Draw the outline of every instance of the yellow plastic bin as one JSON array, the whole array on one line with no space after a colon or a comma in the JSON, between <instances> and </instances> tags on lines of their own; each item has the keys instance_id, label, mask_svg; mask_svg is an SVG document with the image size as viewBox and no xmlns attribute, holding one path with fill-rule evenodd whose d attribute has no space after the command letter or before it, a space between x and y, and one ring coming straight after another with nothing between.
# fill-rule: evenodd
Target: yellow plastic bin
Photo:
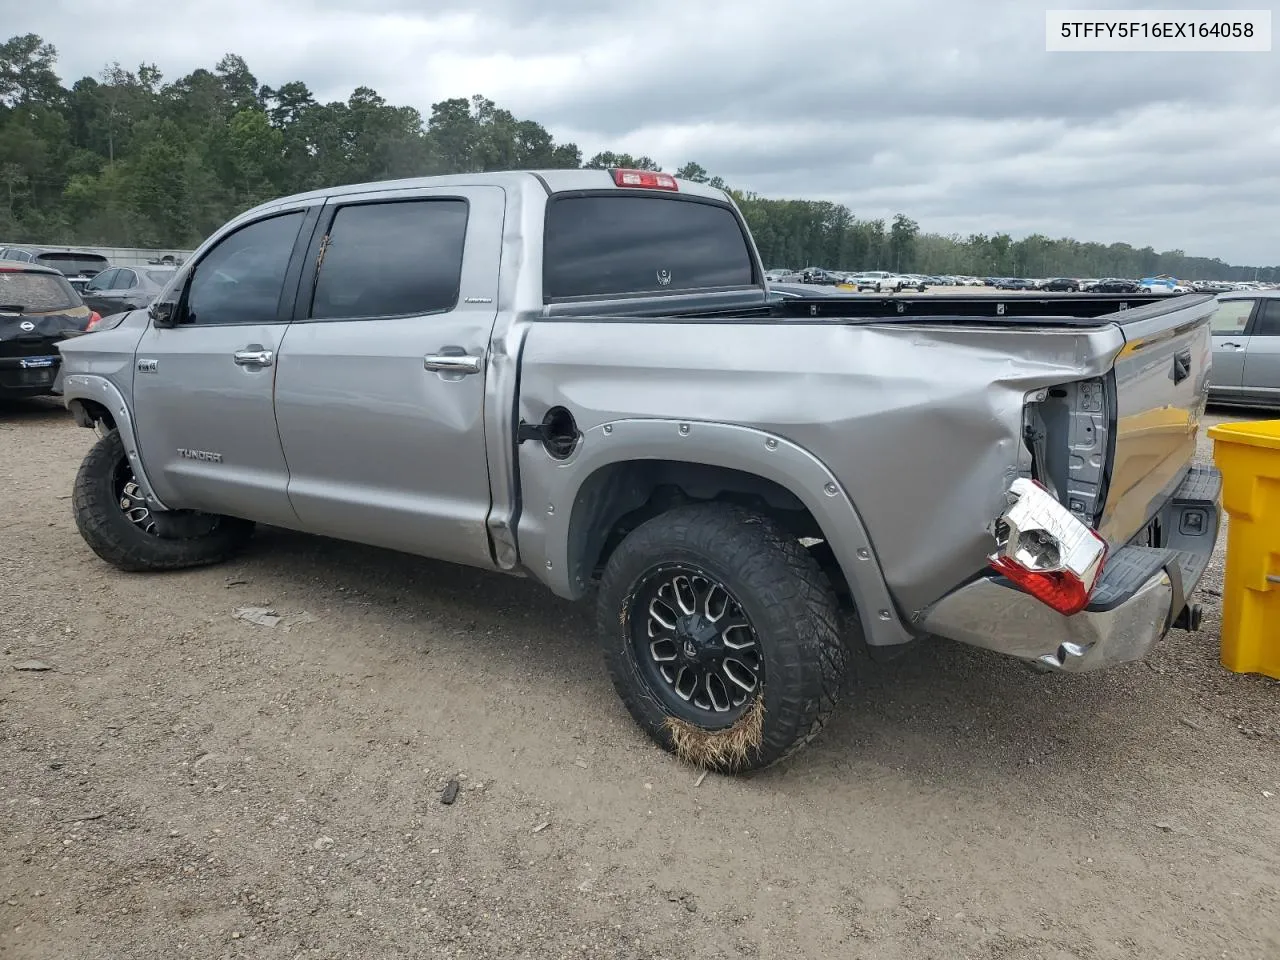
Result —
<instances>
[{"instance_id":1,"label":"yellow plastic bin","mask_svg":"<svg viewBox=\"0 0 1280 960\"><path fill-rule=\"evenodd\" d=\"M1226 668L1236 673L1258 673L1280 680L1280 420L1220 424L1207 431L1214 442L1214 457L1223 477L1222 505L1228 516L1228 536L1223 598L1221 661Z\"/></svg>"}]
</instances>

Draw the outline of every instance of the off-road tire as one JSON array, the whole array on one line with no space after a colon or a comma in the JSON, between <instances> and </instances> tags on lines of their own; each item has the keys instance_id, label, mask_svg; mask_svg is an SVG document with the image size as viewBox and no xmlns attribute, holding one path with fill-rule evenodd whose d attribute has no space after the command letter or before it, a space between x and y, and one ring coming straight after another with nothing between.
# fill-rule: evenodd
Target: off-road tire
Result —
<instances>
[{"instance_id":1,"label":"off-road tire","mask_svg":"<svg viewBox=\"0 0 1280 960\"><path fill-rule=\"evenodd\" d=\"M147 533L128 518L119 506L115 485L118 472L127 455L118 432L113 430L98 440L85 457L75 479L72 501L76 524L84 540L101 559L124 571L137 572L175 570L218 563L229 559L243 548L253 534L253 522L229 517L212 518L212 528L198 536L183 538L169 538Z\"/></svg>"},{"instance_id":2,"label":"off-road tire","mask_svg":"<svg viewBox=\"0 0 1280 960\"><path fill-rule=\"evenodd\" d=\"M746 773L790 757L819 734L847 689L849 655L841 633L838 600L826 575L801 543L770 520L734 505L710 503L679 507L647 521L629 534L610 556L602 577L597 602L598 633L608 671L616 690L638 725L666 750L677 753L670 725L671 716L639 665L630 627L635 595L652 571L666 564L693 564L719 582L735 597L754 630L763 655L764 677L756 696L763 696L764 711L758 746L734 760L699 764L726 773Z\"/></svg>"}]
</instances>

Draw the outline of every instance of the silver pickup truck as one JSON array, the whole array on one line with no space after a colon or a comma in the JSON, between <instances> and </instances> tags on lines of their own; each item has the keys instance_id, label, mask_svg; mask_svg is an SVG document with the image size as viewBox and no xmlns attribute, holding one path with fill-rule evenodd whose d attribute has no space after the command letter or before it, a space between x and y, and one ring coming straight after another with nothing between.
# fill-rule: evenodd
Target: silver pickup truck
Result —
<instances>
[{"instance_id":1,"label":"silver pickup truck","mask_svg":"<svg viewBox=\"0 0 1280 960\"><path fill-rule=\"evenodd\" d=\"M74 514L89 548L124 571L167 570L227 559L264 523L537 579L562 598L596 597L600 643L614 684L639 725L664 747L695 764L736 773L774 763L814 737L847 687L850 640L884 657L923 637L945 637L1015 656L1043 670L1077 672L1141 658L1171 627L1196 628L1199 608L1188 600L1208 561L1219 525L1217 473L1192 463L1209 370L1211 297L782 295L770 289L744 219L725 192L648 171L571 171L478 174L349 186L276 200L245 213L207 239L149 308L105 319L95 331L62 344L61 392L80 424L100 432L74 483Z\"/></svg>"}]
</instances>

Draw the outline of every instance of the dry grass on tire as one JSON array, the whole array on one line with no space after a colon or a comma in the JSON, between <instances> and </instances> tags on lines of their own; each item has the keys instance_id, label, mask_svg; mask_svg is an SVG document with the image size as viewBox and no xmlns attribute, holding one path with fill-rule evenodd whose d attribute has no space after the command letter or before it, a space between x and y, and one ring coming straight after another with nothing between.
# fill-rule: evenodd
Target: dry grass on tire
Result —
<instances>
[{"instance_id":1,"label":"dry grass on tire","mask_svg":"<svg viewBox=\"0 0 1280 960\"><path fill-rule=\"evenodd\" d=\"M732 771L748 766L762 745L765 708L762 692L756 696L748 710L730 727L720 730L708 731L677 718L667 717L664 722L664 731L669 738L674 752L679 759L695 767L717 771Z\"/></svg>"}]
</instances>

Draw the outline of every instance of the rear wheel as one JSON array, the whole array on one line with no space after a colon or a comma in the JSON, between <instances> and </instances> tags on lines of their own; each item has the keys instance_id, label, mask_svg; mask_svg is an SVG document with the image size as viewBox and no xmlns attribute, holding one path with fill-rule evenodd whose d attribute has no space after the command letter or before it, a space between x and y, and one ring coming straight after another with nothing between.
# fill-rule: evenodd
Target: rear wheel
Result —
<instances>
[{"instance_id":1,"label":"rear wheel","mask_svg":"<svg viewBox=\"0 0 1280 960\"><path fill-rule=\"evenodd\" d=\"M798 541L767 519L723 503L682 507L652 519L632 532L611 555L602 578L597 610L600 639L613 683L636 722L660 745L693 765L724 772L746 772L780 761L812 740L829 718L845 686L848 656L840 634L836 595L816 562Z\"/></svg>"},{"instance_id":2,"label":"rear wheel","mask_svg":"<svg viewBox=\"0 0 1280 960\"><path fill-rule=\"evenodd\" d=\"M73 489L73 506L77 526L84 540L99 557L120 569L133 572L173 570L216 563L230 558L244 546L252 535L254 524L250 521L192 511L152 512L140 489L117 430L99 439L86 456L78 472Z\"/></svg>"}]
</instances>

